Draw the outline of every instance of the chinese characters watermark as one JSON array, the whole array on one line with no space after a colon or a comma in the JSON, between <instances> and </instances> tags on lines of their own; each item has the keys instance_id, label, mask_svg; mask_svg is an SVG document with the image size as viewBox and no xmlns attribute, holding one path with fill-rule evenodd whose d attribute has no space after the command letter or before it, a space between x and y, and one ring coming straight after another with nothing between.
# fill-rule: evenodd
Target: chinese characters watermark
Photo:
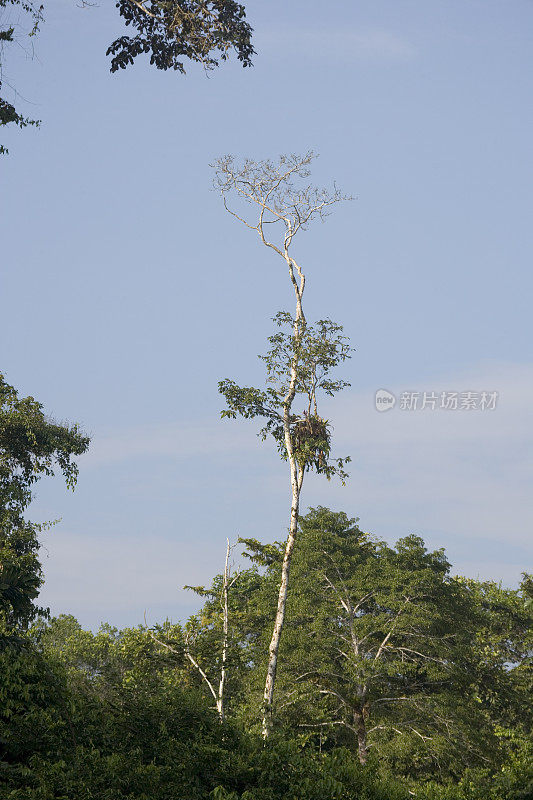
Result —
<instances>
[{"instance_id":1,"label":"chinese characters watermark","mask_svg":"<svg viewBox=\"0 0 533 800\"><path fill-rule=\"evenodd\" d=\"M498 391L469 391L402 391L399 396L398 408L403 411L443 410L448 411L454 410L467 411L488 411L495 410L499 396ZM391 410L397 404L397 397L386 389L379 389L375 395L375 408L381 412Z\"/></svg>"}]
</instances>

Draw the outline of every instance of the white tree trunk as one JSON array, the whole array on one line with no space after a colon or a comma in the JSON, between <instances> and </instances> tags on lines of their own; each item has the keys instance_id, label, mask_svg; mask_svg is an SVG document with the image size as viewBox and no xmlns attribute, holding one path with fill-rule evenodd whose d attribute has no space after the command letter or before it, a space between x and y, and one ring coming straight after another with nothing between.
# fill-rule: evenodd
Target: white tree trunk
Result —
<instances>
[{"instance_id":1,"label":"white tree trunk","mask_svg":"<svg viewBox=\"0 0 533 800\"><path fill-rule=\"evenodd\" d=\"M314 218L324 219L330 206L344 198L336 188L333 193L308 186L297 188L293 185L293 178L306 178L309 173L308 166L315 156L311 151L302 157L282 155L277 165L269 161L257 162L246 159L241 167L237 166L230 155L216 161L217 185L221 192L226 210L248 228L258 233L263 244L274 251L285 260L296 299L296 314L293 327L295 354L291 364L289 387L283 402L283 423L286 453L290 466L292 497L290 524L283 561L275 622L270 644L264 695L262 729L264 738L268 736L272 721L272 710L280 639L284 623L291 559L297 534L300 496L306 465L299 463L301 454L294 453L291 430L291 408L297 392L302 393L302 387L298 385L299 356L298 351L306 326L302 302L306 279L302 268L289 253L295 235ZM244 202L257 207L258 215L256 225L227 206L226 195L233 192ZM284 227L283 240L271 241L264 231L278 229L278 224ZM313 384L311 395L314 401L314 412L317 416L316 397L316 385Z\"/></svg>"},{"instance_id":2,"label":"white tree trunk","mask_svg":"<svg viewBox=\"0 0 533 800\"><path fill-rule=\"evenodd\" d=\"M304 468L298 465L293 446L290 424L292 404L296 393L298 362L297 355L291 365L290 383L284 402L284 416L283 420L285 445L290 466L292 497L289 531L283 560L276 615L269 650L269 654L263 701L262 735L266 739L269 735L272 726L273 714L273 703L280 641L285 617L291 560L297 533L299 517L299 503L304 474ZM296 343L300 340L306 323L302 305L302 296L305 284L305 278L299 266L289 257L286 238L285 256L296 295L296 315L293 328ZM295 265L301 278L299 287L294 274Z\"/></svg>"},{"instance_id":3,"label":"white tree trunk","mask_svg":"<svg viewBox=\"0 0 533 800\"><path fill-rule=\"evenodd\" d=\"M229 641L229 605L228 600L230 587L235 580L236 575L230 583L230 567L229 562L231 546L228 538L227 543L221 600L221 604L223 616L223 633L220 668L220 676L217 690L194 656L190 653L188 638L185 638L185 646L183 652L185 656L200 674L215 702L215 706L221 722L225 719L224 691L227 673L227 657ZM148 631L150 636L157 644L178 655L179 651L169 644L157 638L152 631Z\"/></svg>"},{"instance_id":4,"label":"white tree trunk","mask_svg":"<svg viewBox=\"0 0 533 800\"><path fill-rule=\"evenodd\" d=\"M217 703L216 701L217 709L222 723L225 717L224 700L224 692L226 676L226 668L228 645L228 620L229 616L228 605L229 572L230 542L228 537L223 580L222 602L223 620L223 635L220 676Z\"/></svg>"},{"instance_id":5,"label":"white tree trunk","mask_svg":"<svg viewBox=\"0 0 533 800\"><path fill-rule=\"evenodd\" d=\"M276 616L269 649L269 655L263 702L262 736L268 738L272 725L272 708L276 677L280 640L285 618L285 613L288 590L291 560L297 533L299 516L299 502L303 478L303 470L299 470L291 457L291 471L292 499L289 532L286 544L282 567Z\"/></svg>"}]
</instances>

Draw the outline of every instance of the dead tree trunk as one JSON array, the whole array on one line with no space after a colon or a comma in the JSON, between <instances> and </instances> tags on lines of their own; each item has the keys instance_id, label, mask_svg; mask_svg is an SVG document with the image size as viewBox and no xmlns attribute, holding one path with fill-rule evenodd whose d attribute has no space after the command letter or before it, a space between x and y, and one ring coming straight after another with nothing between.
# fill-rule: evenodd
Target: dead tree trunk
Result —
<instances>
[{"instance_id":1,"label":"dead tree trunk","mask_svg":"<svg viewBox=\"0 0 533 800\"><path fill-rule=\"evenodd\" d=\"M197 671L206 685L215 702L215 707L221 723L225 720L225 686L227 674L227 661L229 642L229 590L237 578L236 574L230 582L230 560L231 546L228 538L227 543L221 598L222 618L223 633L221 646L220 675L217 689L197 660L190 651L189 639L186 633L185 638L185 645L183 649L183 654ZM180 656L180 651L168 643L156 637L153 632L149 630L149 635L157 644Z\"/></svg>"},{"instance_id":2,"label":"dead tree trunk","mask_svg":"<svg viewBox=\"0 0 533 800\"><path fill-rule=\"evenodd\" d=\"M220 677L218 691L218 695L216 703L218 712L222 723L225 719L224 696L227 666L229 622L228 594L229 584L229 561L231 549L228 537L227 544L221 601L223 617L223 633Z\"/></svg>"}]
</instances>

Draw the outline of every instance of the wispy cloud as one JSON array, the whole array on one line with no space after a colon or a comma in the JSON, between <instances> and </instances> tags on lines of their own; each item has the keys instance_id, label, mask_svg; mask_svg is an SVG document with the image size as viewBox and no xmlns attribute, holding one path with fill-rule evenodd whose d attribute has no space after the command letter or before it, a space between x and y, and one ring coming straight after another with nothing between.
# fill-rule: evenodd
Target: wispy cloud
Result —
<instances>
[{"instance_id":1,"label":"wispy cloud","mask_svg":"<svg viewBox=\"0 0 533 800\"><path fill-rule=\"evenodd\" d=\"M254 443L253 433L248 430L246 425L232 424L226 420L214 422L196 422L189 424L172 423L163 425L144 425L122 430L109 435L95 435L92 440L90 450L83 460L83 469L100 467L141 458L150 459L169 457L176 459L219 454L233 451L240 452L251 449Z\"/></svg>"},{"instance_id":2,"label":"wispy cloud","mask_svg":"<svg viewBox=\"0 0 533 800\"><path fill-rule=\"evenodd\" d=\"M44 540L45 546L41 554L46 572L46 582L40 597L41 603L51 606L52 614L72 613L85 625L95 628L102 622L118 622L119 626L141 624L146 613L147 622L152 623L168 617L178 621L192 613L199 605L195 594L183 589L184 584L199 585L210 582L213 576L222 570L224 542L200 553L198 544L186 539L170 539L153 532L142 536L134 534L107 536L95 531L83 534L68 530L58 530Z\"/></svg>"},{"instance_id":3,"label":"wispy cloud","mask_svg":"<svg viewBox=\"0 0 533 800\"><path fill-rule=\"evenodd\" d=\"M382 386L398 395L403 391L473 391L494 390L500 393L495 411L401 410L397 407L382 414L374 409L374 391L346 395L331 412L336 424L337 450L353 453L352 479L344 491L314 482L313 490L323 501L326 497L347 500L358 509L364 509L365 524L385 532L405 533L415 530L423 535L432 532L445 545L447 541L470 542L470 552L478 550L478 564L484 560L483 541L509 545L509 558L525 555L524 547L533 557L533 499L531 489L533 482L533 431L530 424L533 395L533 367L528 365L495 364L416 385Z\"/></svg>"},{"instance_id":4,"label":"wispy cloud","mask_svg":"<svg viewBox=\"0 0 533 800\"><path fill-rule=\"evenodd\" d=\"M322 57L336 61L364 60L369 61L403 61L412 59L416 54L416 48L410 41L401 35L381 28L373 28L361 30L349 30L337 28L327 29L301 28L297 30L270 29L258 32L257 36L259 52L267 50L274 50L278 53L305 55L311 56L315 59Z\"/></svg>"}]
</instances>

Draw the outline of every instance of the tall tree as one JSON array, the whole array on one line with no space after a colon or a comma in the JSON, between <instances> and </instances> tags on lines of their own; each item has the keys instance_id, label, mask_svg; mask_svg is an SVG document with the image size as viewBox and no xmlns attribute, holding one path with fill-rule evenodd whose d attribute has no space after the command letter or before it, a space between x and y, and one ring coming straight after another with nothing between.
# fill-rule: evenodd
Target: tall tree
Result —
<instances>
[{"instance_id":1,"label":"tall tree","mask_svg":"<svg viewBox=\"0 0 533 800\"><path fill-rule=\"evenodd\" d=\"M466 766L494 763L499 746L493 727L479 699L473 653L483 622L474 599L462 582L450 577L450 566L442 550L428 551L419 537L409 536L392 547L362 532L353 518L319 507L300 518L299 544L293 562L293 579L280 658L277 708L281 724L296 731L316 733L323 743L350 746L363 765L373 752L385 764L412 777L460 774ZM283 554L283 544L275 547L244 539L253 562L267 571L252 607L271 606L273 589ZM476 654L479 669L483 654Z\"/></svg>"},{"instance_id":2,"label":"tall tree","mask_svg":"<svg viewBox=\"0 0 533 800\"><path fill-rule=\"evenodd\" d=\"M336 473L344 480L346 459L331 459L331 429L328 421L319 415L317 398L321 392L332 396L349 384L344 381L332 378L331 371L350 356L350 349L339 325L328 319L318 321L314 326L308 325L303 307L306 276L303 267L292 255L294 238L314 220L324 218L332 205L344 198L336 187L331 191L310 186L305 182L310 173L309 166L315 156L310 151L303 156L281 156L278 162L246 160L240 165L230 155L216 161L216 185L221 193L226 210L258 235L261 242L284 260L295 297L295 313L280 312L273 318L280 330L269 338L270 348L263 358L267 371L266 390L240 386L228 379L221 381L218 388L228 403L221 415L235 418L238 413L246 418L260 417L266 421L261 433L264 438L272 434L283 459L288 460L291 489L291 505L287 539L281 569L276 615L269 647L269 654L263 699L263 736L267 737L271 728L278 655L286 608L291 560L298 529L300 497L305 474L310 468L329 477ZM293 411L298 398L304 398L305 407L299 415ZM228 197L236 204L229 208Z\"/></svg>"}]
</instances>

